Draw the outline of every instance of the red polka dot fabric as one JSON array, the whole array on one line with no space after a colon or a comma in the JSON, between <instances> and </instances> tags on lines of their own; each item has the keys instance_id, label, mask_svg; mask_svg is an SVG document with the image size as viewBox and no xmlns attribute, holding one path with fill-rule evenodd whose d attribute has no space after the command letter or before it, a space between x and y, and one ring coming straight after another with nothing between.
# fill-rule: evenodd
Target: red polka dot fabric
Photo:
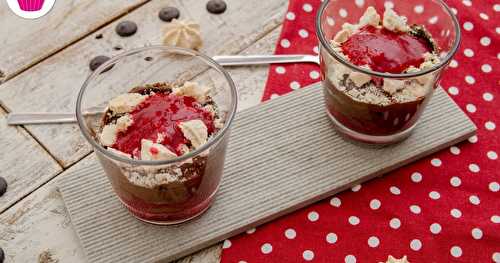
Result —
<instances>
[{"instance_id":1,"label":"red polka dot fabric","mask_svg":"<svg viewBox=\"0 0 500 263\"><path fill-rule=\"evenodd\" d=\"M250 263L255 262L384 262L390 254L398 258L407 255L409 262L500 262L500 162L497 157L500 150L500 133L496 125L500 123L500 73L500 3L494 1L446 0L447 3L458 16L462 30L462 43L456 56L442 77L441 85L478 127L478 134L466 141L379 178L358 186L318 203L225 241L223 247L222 262ZM305 0L291 0L281 35L276 48L276 54L317 54L318 50L313 21L321 1ZM282 95L318 81L320 76L318 66L305 64L272 65L263 100ZM421 4L415 0L415 15L427 15ZM362 6L363 0L352 0Z\"/></svg>"}]
</instances>

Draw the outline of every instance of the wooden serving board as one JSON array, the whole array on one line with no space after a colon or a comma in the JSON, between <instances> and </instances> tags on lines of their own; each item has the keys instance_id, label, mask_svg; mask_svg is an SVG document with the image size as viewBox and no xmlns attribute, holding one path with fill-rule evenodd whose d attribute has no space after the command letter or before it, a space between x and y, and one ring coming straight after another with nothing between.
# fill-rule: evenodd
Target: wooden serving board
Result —
<instances>
[{"instance_id":1,"label":"wooden serving board","mask_svg":"<svg viewBox=\"0 0 500 263\"><path fill-rule=\"evenodd\" d=\"M325 112L320 84L314 85L238 113L232 129L222 184L212 207L198 219L176 226L165 227L149 225L133 218L116 198L101 168L97 163L61 178L59 186L76 231L90 262L152 262L173 260L189 254L227 238L313 203L355 185L395 169L474 135L477 128L442 89L437 90L412 136L401 143L383 148L366 147L345 141L334 130Z\"/></svg>"}]
</instances>

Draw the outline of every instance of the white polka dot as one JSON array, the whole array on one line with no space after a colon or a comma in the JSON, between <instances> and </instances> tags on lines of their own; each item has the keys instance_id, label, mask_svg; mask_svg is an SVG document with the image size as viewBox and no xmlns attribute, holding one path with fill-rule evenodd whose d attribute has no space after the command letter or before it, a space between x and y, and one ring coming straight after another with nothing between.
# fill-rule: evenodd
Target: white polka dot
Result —
<instances>
[{"instance_id":1,"label":"white polka dot","mask_svg":"<svg viewBox=\"0 0 500 263\"><path fill-rule=\"evenodd\" d=\"M464 55L468 57L473 57L474 55L474 53L472 49L467 48L465 49L464 50Z\"/></svg>"},{"instance_id":2,"label":"white polka dot","mask_svg":"<svg viewBox=\"0 0 500 263\"><path fill-rule=\"evenodd\" d=\"M355 2L356 6L361 7L363 7L364 3L365 3L364 0L355 0Z\"/></svg>"},{"instance_id":3,"label":"white polka dot","mask_svg":"<svg viewBox=\"0 0 500 263\"><path fill-rule=\"evenodd\" d=\"M394 3L390 1L386 1L384 4L385 9L390 9L394 8Z\"/></svg>"},{"instance_id":4,"label":"white polka dot","mask_svg":"<svg viewBox=\"0 0 500 263\"><path fill-rule=\"evenodd\" d=\"M316 221L319 219L319 214L317 212L313 211L309 213L308 214L308 218L311 222L315 222Z\"/></svg>"},{"instance_id":5,"label":"white polka dot","mask_svg":"<svg viewBox=\"0 0 500 263\"><path fill-rule=\"evenodd\" d=\"M313 51L314 53L319 54L319 50L318 46L314 46Z\"/></svg>"},{"instance_id":6,"label":"white polka dot","mask_svg":"<svg viewBox=\"0 0 500 263\"><path fill-rule=\"evenodd\" d=\"M437 223L434 223L430 225L430 229L431 233L435 234L439 234L440 233L442 229L441 225Z\"/></svg>"},{"instance_id":7,"label":"white polka dot","mask_svg":"<svg viewBox=\"0 0 500 263\"><path fill-rule=\"evenodd\" d=\"M320 76L319 72L314 70L312 71L311 71L309 75L311 79L318 79Z\"/></svg>"},{"instance_id":8,"label":"white polka dot","mask_svg":"<svg viewBox=\"0 0 500 263\"><path fill-rule=\"evenodd\" d=\"M330 244L333 244L337 242L338 238L336 234L334 233L328 233L326 237L326 241Z\"/></svg>"},{"instance_id":9,"label":"white polka dot","mask_svg":"<svg viewBox=\"0 0 500 263\"><path fill-rule=\"evenodd\" d=\"M452 208L450 212L451 216L453 216L455 218L460 218L462 215L461 211L459 209L453 208L453 210Z\"/></svg>"},{"instance_id":10,"label":"white polka dot","mask_svg":"<svg viewBox=\"0 0 500 263\"><path fill-rule=\"evenodd\" d=\"M485 36L484 38L483 36L480 40L480 44L484 46L489 46L491 42L491 39L490 38Z\"/></svg>"},{"instance_id":11,"label":"white polka dot","mask_svg":"<svg viewBox=\"0 0 500 263\"><path fill-rule=\"evenodd\" d=\"M469 84L474 84L475 82L475 81L474 77L473 77L469 75L468 74L465 78L465 81Z\"/></svg>"},{"instance_id":12,"label":"white polka dot","mask_svg":"<svg viewBox=\"0 0 500 263\"><path fill-rule=\"evenodd\" d=\"M410 211L415 214L420 214L421 212L421 208L417 205L411 205L410 207Z\"/></svg>"},{"instance_id":13,"label":"white polka dot","mask_svg":"<svg viewBox=\"0 0 500 263\"><path fill-rule=\"evenodd\" d=\"M488 130L492 131L495 130L496 126L494 122L490 121L487 121L485 124L485 128Z\"/></svg>"},{"instance_id":14,"label":"white polka dot","mask_svg":"<svg viewBox=\"0 0 500 263\"><path fill-rule=\"evenodd\" d=\"M498 182L491 182L488 187L489 187L489 190L493 192L498 192L500 190L500 186Z\"/></svg>"},{"instance_id":15,"label":"white polka dot","mask_svg":"<svg viewBox=\"0 0 500 263\"><path fill-rule=\"evenodd\" d=\"M413 174L412 172L411 179L412 181L416 183L418 183L422 181L422 174L418 172L414 172Z\"/></svg>"},{"instance_id":16,"label":"white polka dot","mask_svg":"<svg viewBox=\"0 0 500 263\"><path fill-rule=\"evenodd\" d=\"M256 229L257 228L250 228L252 229L248 229L246 232L247 234L251 234L255 233Z\"/></svg>"},{"instance_id":17,"label":"white polka dot","mask_svg":"<svg viewBox=\"0 0 500 263\"><path fill-rule=\"evenodd\" d=\"M449 64L450 67L454 68L458 67L458 62L455 60L453 58Z\"/></svg>"},{"instance_id":18,"label":"white polka dot","mask_svg":"<svg viewBox=\"0 0 500 263\"><path fill-rule=\"evenodd\" d=\"M381 204L380 200L376 199L372 199L370 202L370 207L372 210L376 210L380 208Z\"/></svg>"},{"instance_id":19,"label":"white polka dot","mask_svg":"<svg viewBox=\"0 0 500 263\"><path fill-rule=\"evenodd\" d=\"M298 32L299 36L302 38L307 38L309 36L309 32L308 31L304 29L300 29Z\"/></svg>"},{"instance_id":20,"label":"white polka dot","mask_svg":"<svg viewBox=\"0 0 500 263\"><path fill-rule=\"evenodd\" d=\"M469 170L474 173L478 173L480 171L480 167L476 164L472 163L473 164L469 164Z\"/></svg>"},{"instance_id":21,"label":"white polka dot","mask_svg":"<svg viewBox=\"0 0 500 263\"><path fill-rule=\"evenodd\" d=\"M476 143L478 141L478 137L476 135L474 135L472 136L467 140L471 143Z\"/></svg>"},{"instance_id":22,"label":"white polka dot","mask_svg":"<svg viewBox=\"0 0 500 263\"><path fill-rule=\"evenodd\" d=\"M475 229L472 229L471 233L473 238L477 240L481 239L483 235L483 234L482 230L478 228L473 228Z\"/></svg>"},{"instance_id":23,"label":"white polka dot","mask_svg":"<svg viewBox=\"0 0 500 263\"><path fill-rule=\"evenodd\" d=\"M401 221L397 218L392 218L389 223L390 227L394 229L398 229L401 225Z\"/></svg>"},{"instance_id":24,"label":"white polka dot","mask_svg":"<svg viewBox=\"0 0 500 263\"><path fill-rule=\"evenodd\" d=\"M461 179L458 177L455 176L450 179L450 183L452 186L457 187L461 185Z\"/></svg>"},{"instance_id":25,"label":"white polka dot","mask_svg":"<svg viewBox=\"0 0 500 263\"><path fill-rule=\"evenodd\" d=\"M474 205L478 205L480 204L480 200L478 196L474 195L471 195L469 198L470 203Z\"/></svg>"},{"instance_id":26,"label":"white polka dot","mask_svg":"<svg viewBox=\"0 0 500 263\"><path fill-rule=\"evenodd\" d=\"M500 27L496 27L495 30L497 34L500 34Z\"/></svg>"},{"instance_id":27,"label":"white polka dot","mask_svg":"<svg viewBox=\"0 0 500 263\"><path fill-rule=\"evenodd\" d=\"M480 13L479 15L481 19L482 18L484 20L488 20L489 18L489 16L488 15L484 13Z\"/></svg>"},{"instance_id":28,"label":"white polka dot","mask_svg":"<svg viewBox=\"0 0 500 263\"><path fill-rule=\"evenodd\" d=\"M303 5L303 9L305 12L309 12L308 13L313 11L313 8L311 4L307 3Z\"/></svg>"},{"instance_id":29,"label":"white polka dot","mask_svg":"<svg viewBox=\"0 0 500 263\"><path fill-rule=\"evenodd\" d=\"M496 4L493 6L493 10L496 12L500 12L500 4Z\"/></svg>"},{"instance_id":30,"label":"white polka dot","mask_svg":"<svg viewBox=\"0 0 500 263\"><path fill-rule=\"evenodd\" d=\"M301 86L299 85L301 84L296 81L292 81L290 84L290 87L292 90L296 90L300 88Z\"/></svg>"},{"instance_id":31,"label":"white polka dot","mask_svg":"<svg viewBox=\"0 0 500 263\"><path fill-rule=\"evenodd\" d=\"M341 203L341 200L337 197L333 197L330 201L330 205L334 206L335 207L340 207Z\"/></svg>"},{"instance_id":32,"label":"white polka dot","mask_svg":"<svg viewBox=\"0 0 500 263\"><path fill-rule=\"evenodd\" d=\"M360 223L360 219L356 216L350 216L348 219L349 223L352 225L358 225Z\"/></svg>"},{"instance_id":33,"label":"white polka dot","mask_svg":"<svg viewBox=\"0 0 500 263\"><path fill-rule=\"evenodd\" d=\"M291 20L291 21L295 20L296 16L295 13L291 12L289 12L286 14L286 18L287 20Z\"/></svg>"},{"instance_id":34,"label":"white polka dot","mask_svg":"<svg viewBox=\"0 0 500 263\"><path fill-rule=\"evenodd\" d=\"M494 97L491 93L487 92L483 93L483 99L486 101L492 101Z\"/></svg>"},{"instance_id":35,"label":"white polka dot","mask_svg":"<svg viewBox=\"0 0 500 263\"><path fill-rule=\"evenodd\" d=\"M496 160L498 157L497 153L494 151L488 151L487 153L487 157L492 160Z\"/></svg>"},{"instance_id":36,"label":"white polka dot","mask_svg":"<svg viewBox=\"0 0 500 263\"><path fill-rule=\"evenodd\" d=\"M352 255L347 255L344 260L345 262L346 263L356 263L356 257Z\"/></svg>"},{"instance_id":37,"label":"white polka dot","mask_svg":"<svg viewBox=\"0 0 500 263\"><path fill-rule=\"evenodd\" d=\"M305 250L303 253L303 256L304 260L309 261L313 260L314 256L314 255L313 251L309 250Z\"/></svg>"},{"instance_id":38,"label":"white polka dot","mask_svg":"<svg viewBox=\"0 0 500 263\"><path fill-rule=\"evenodd\" d=\"M442 161L441 160L437 158L433 158L431 161L431 164L436 167L438 167L442 165Z\"/></svg>"},{"instance_id":39,"label":"white polka dot","mask_svg":"<svg viewBox=\"0 0 500 263\"><path fill-rule=\"evenodd\" d=\"M460 154L460 150L457 146L454 146L450 147L450 152L454 155L458 155Z\"/></svg>"},{"instance_id":40,"label":"white polka dot","mask_svg":"<svg viewBox=\"0 0 500 263\"><path fill-rule=\"evenodd\" d=\"M454 15L457 15L458 13L457 9L452 7L451 10Z\"/></svg>"},{"instance_id":41,"label":"white polka dot","mask_svg":"<svg viewBox=\"0 0 500 263\"><path fill-rule=\"evenodd\" d=\"M432 17L428 19L428 22L431 24L435 24L437 23L439 18L437 17L439 16L432 16Z\"/></svg>"},{"instance_id":42,"label":"white polka dot","mask_svg":"<svg viewBox=\"0 0 500 263\"><path fill-rule=\"evenodd\" d=\"M462 3L466 6L470 7L472 4L473 3L469 0L463 0Z\"/></svg>"},{"instance_id":43,"label":"white polka dot","mask_svg":"<svg viewBox=\"0 0 500 263\"><path fill-rule=\"evenodd\" d=\"M279 97L279 95L274 93L272 94L271 94L270 98L273 99Z\"/></svg>"},{"instance_id":44,"label":"white polka dot","mask_svg":"<svg viewBox=\"0 0 500 263\"><path fill-rule=\"evenodd\" d=\"M284 67L280 66L277 66L279 67L276 67L275 71L277 71L275 72L279 74L283 74L287 71L286 70Z\"/></svg>"},{"instance_id":45,"label":"white polka dot","mask_svg":"<svg viewBox=\"0 0 500 263\"><path fill-rule=\"evenodd\" d=\"M263 254L267 254L271 253L273 248L271 244L270 243L266 243L261 246L261 251Z\"/></svg>"},{"instance_id":46,"label":"white polka dot","mask_svg":"<svg viewBox=\"0 0 500 263\"><path fill-rule=\"evenodd\" d=\"M468 31L471 31L474 27L474 25L470 22L466 21L468 22L466 22L463 24L463 28Z\"/></svg>"},{"instance_id":47,"label":"white polka dot","mask_svg":"<svg viewBox=\"0 0 500 263\"><path fill-rule=\"evenodd\" d=\"M339 15L343 18L347 17L348 14L346 9L342 8L340 8L339 11Z\"/></svg>"},{"instance_id":48,"label":"white polka dot","mask_svg":"<svg viewBox=\"0 0 500 263\"><path fill-rule=\"evenodd\" d=\"M476 112L477 109L475 105L471 104L467 104L466 106L466 110L471 113L472 113Z\"/></svg>"},{"instance_id":49,"label":"white polka dot","mask_svg":"<svg viewBox=\"0 0 500 263\"><path fill-rule=\"evenodd\" d=\"M452 248L451 246L450 253L451 255L456 258L460 257L462 254L462 249L458 246L453 246Z\"/></svg>"},{"instance_id":50,"label":"white polka dot","mask_svg":"<svg viewBox=\"0 0 500 263\"><path fill-rule=\"evenodd\" d=\"M410 243L410 248L415 251L419 251L422 247L422 245L421 241L417 239L413 239Z\"/></svg>"},{"instance_id":51,"label":"white polka dot","mask_svg":"<svg viewBox=\"0 0 500 263\"><path fill-rule=\"evenodd\" d=\"M481 67L481 70L485 73L489 73L493 70L492 69L491 65L487 64L483 64Z\"/></svg>"},{"instance_id":52,"label":"white polka dot","mask_svg":"<svg viewBox=\"0 0 500 263\"><path fill-rule=\"evenodd\" d=\"M401 193L400 189L399 188L395 186L391 186L390 188L390 192L395 195L400 195Z\"/></svg>"},{"instance_id":53,"label":"white polka dot","mask_svg":"<svg viewBox=\"0 0 500 263\"><path fill-rule=\"evenodd\" d=\"M286 238L290 239L294 239L296 236L296 231L293 229L290 228L286 230L285 231L284 233Z\"/></svg>"},{"instance_id":54,"label":"white polka dot","mask_svg":"<svg viewBox=\"0 0 500 263\"><path fill-rule=\"evenodd\" d=\"M496 263L500 263L500 252L494 252L492 255L492 260ZM500 6L499 4L498 6ZM500 10L500 7L499 8Z\"/></svg>"},{"instance_id":55,"label":"white polka dot","mask_svg":"<svg viewBox=\"0 0 500 263\"><path fill-rule=\"evenodd\" d=\"M424 9L425 8L421 5L416 5L414 8L414 12L418 14L419 14L423 13Z\"/></svg>"},{"instance_id":56,"label":"white polka dot","mask_svg":"<svg viewBox=\"0 0 500 263\"><path fill-rule=\"evenodd\" d=\"M230 240L229 241L228 239L224 241L222 247L224 249L230 248L232 244Z\"/></svg>"},{"instance_id":57,"label":"white polka dot","mask_svg":"<svg viewBox=\"0 0 500 263\"><path fill-rule=\"evenodd\" d=\"M368 240L368 245L373 248L377 247L378 245L379 247L380 241L376 236L371 236Z\"/></svg>"},{"instance_id":58,"label":"white polka dot","mask_svg":"<svg viewBox=\"0 0 500 263\"><path fill-rule=\"evenodd\" d=\"M327 19L326 20L328 25L330 26L334 26L335 24L335 22L333 18L331 17L327 17Z\"/></svg>"},{"instance_id":59,"label":"white polka dot","mask_svg":"<svg viewBox=\"0 0 500 263\"><path fill-rule=\"evenodd\" d=\"M429 193L429 197L434 200L438 200L440 197L440 193L436 191L432 191Z\"/></svg>"},{"instance_id":60,"label":"white polka dot","mask_svg":"<svg viewBox=\"0 0 500 263\"><path fill-rule=\"evenodd\" d=\"M492 222L497 224L500 223L500 216L496 215L493 215L490 219Z\"/></svg>"},{"instance_id":61,"label":"white polka dot","mask_svg":"<svg viewBox=\"0 0 500 263\"><path fill-rule=\"evenodd\" d=\"M247 261L241 260L239 261L237 262L239 263L249 263Z\"/></svg>"},{"instance_id":62,"label":"white polka dot","mask_svg":"<svg viewBox=\"0 0 500 263\"><path fill-rule=\"evenodd\" d=\"M459 91L457 87L453 86L451 86L448 90L448 92L452 95L458 95Z\"/></svg>"},{"instance_id":63,"label":"white polka dot","mask_svg":"<svg viewBox=\"0 0 500 263\"><path fill-rule=\"evenodd\" d=\"M289 40L287 39L283 39L280 41L280 45L284 48L289 48L291 44Z\"/></svg>"}]
</instances>

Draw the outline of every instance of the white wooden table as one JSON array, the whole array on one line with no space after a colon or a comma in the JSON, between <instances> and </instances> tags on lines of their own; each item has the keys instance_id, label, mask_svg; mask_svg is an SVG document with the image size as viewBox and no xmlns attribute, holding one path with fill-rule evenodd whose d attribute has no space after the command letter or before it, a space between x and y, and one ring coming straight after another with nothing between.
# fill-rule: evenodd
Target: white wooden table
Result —
<instances>
[{"instance_id":1,"label":"white wooden table","mask_svg":"<svg viewBox=\"0 0 500 263\"><path fill-rule=\"evenodd\" d=\"M18 127L6 126L6 112L19 111L72 111L75 106L76 94L89 72L88 61L98 55L112 56L131 48L157 44L161 44L162 33L166 24L158 18L158 11L165 6L174 6L180 9L182 19L191 19L201 24L204 43L203 52L209 55L272 53L280 31L280 26L287 6L288 0L257 1L227 0L228 8L223 15L210 15L205 8L206 1L194 0L71 0L57 1L52 11L44 17L36 20L25 20L11 13L5 1L0 1L0 86L0 176L5 177L9 184L8 192L0 198L0 245L6 253L6 262L86 262L85 257L56 186L58 180L68 172L95 161L90 145L85 142L76 125L31 125ZM268 66L228 69L240 92L239 110L258 104L260 100L267 76ZM181 262L218 262L220 257L220 244L179 261ZM117 22L130 19L138 24L138 31L133 37L121 38L113 31ZM115 46L122 46L123 50L114 50ZM102 34L104 38L96 39L97 34Z\"/></svg>"}]
</instances>

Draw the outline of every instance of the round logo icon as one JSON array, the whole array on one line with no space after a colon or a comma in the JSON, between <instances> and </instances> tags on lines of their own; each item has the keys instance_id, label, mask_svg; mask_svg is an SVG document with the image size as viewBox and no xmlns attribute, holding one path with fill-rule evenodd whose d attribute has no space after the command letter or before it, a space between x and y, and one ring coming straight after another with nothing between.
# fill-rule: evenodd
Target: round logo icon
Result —
<instances>
[{"instance_id":1,"label":"round logo icon","mask_svg":"<svg viewBox=\"0 0 500 263\"><path fill-rule=\"evenodd\" d=\"M6 0L9 7L13 13L20 17L27 19L34 19L39 18L47 14L53 7L55 3L55 0Z\"/></svg>"}]
</instances>

